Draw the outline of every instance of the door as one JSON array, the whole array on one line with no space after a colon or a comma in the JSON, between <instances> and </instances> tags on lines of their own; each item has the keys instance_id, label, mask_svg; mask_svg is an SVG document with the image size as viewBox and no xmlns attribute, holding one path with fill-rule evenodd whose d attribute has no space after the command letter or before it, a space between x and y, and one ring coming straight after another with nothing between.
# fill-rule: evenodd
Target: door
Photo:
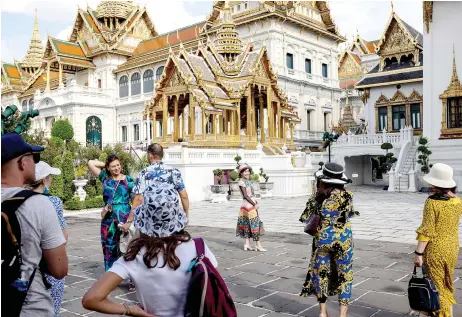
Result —
<instances>
[{"instance_id":1,"label":"door","mask_svg":"<svg viewBox=\"0 0 462 317\"><path fill-rule=\"evenodd\" d=\"M102 147L102 126L101 121L98 117L94 116L91 116L87 118L86 123L86 142L88 146L95 146L101 149Z\"/></svg>"}]
</instances>

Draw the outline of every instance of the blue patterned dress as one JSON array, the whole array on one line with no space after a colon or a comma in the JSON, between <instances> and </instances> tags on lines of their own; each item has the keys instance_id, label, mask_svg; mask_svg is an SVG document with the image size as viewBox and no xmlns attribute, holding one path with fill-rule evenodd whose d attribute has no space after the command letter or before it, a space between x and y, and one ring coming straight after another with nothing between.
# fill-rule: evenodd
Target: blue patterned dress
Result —
<instances>
[{"instance_id":1,"label":"blue patterned dress","mask_svg":"<svg viewBox=\"0 0 462 317\"><path fill-rule=\"evenodd\" d=\"M57 317L59 316L64 290L65 278L58 280L51 276L46 274L45 276L47 281L51 286L50 290L53 303L54 307L54 313L53 317ZM47 196L52 203L57 213L58 218L61 228L63 229L67 228L67 224L63 215L63 207L61 199L57 197L53 196Z\"/></svg>"},{"instance_id":2,"label":"blue patterned dress","mask_svg":"<svg viewBox=\"0 0 462 317\"><path fill-rule=\"evenodd\" d=\"M108 176L105 170L100 170L99 179L103 184L103 199L106 205L112 205L112 211L107 212L106 216L101 222L101 240L104 257L105 267L106 271L110 269L112 265L121 255L119 247L121 232L118 228L118 224L126 222L131 209L130 200L132 197L132 190L134 185L134 181L132 177L126 176L124 180L115 180Z\"/></svg>"},{"instance_id":3,"label":"blue patterned dress","mask_svg":"<svg viewBox=\"0 0 462 317\"><path fill-rule=\"evenodd\" d=\"M351 218L360 214L353 209L352 194L346 191L342 191L339 193L333 193L330 197L325 200L319 208L312 196L307 204L307 208L302 216L305 220L311 211L320 214L320 221L317 234L314 236L312 254L310 265L302 291L300 295L304 297L311 295L315 295L320 303L324 303L328 296L338 295L340 305L348 306L351 296L353 277L352 263L353 253L353 240L350 219Z\"/></svg>"}]
</instances>

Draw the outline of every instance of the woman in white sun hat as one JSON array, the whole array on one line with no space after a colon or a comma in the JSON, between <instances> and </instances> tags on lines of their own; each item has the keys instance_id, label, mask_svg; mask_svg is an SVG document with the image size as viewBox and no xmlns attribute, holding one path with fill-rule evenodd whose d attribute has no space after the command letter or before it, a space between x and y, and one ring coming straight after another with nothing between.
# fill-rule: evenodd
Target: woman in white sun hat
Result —
<instances>
[{"instance_id":1,"label":"woman in white sun hat","mask_svg":"<svg viewBox=\"0 0 462 317\"><path fill-rule=\"evenodd\" d=\"M36 192L46 195L50 200L55 208L64 237L67 241L68 237L67 230L67 225L63 215L63 205L60 198L50 195L50 189L52 182L52 175L61 175L61 170L57 168L52 167L44 161L41 161L35 165L35 182L26 186L27 187ZM49 275L45 275L46 280L51 286L50 290L54 308L54 313L53 317L59 316L64 290L64 279L58 280Z\"/></svg>"},{"instance_id":2,"label":"woman in white sun hat","mask_svg":"<svg viewBox=\"0 0 462 317\"><path fill-rule=\"evenodd\" d=\"M456 189L456 184L453 178L453 170L450 166L441 163L437 163L432 166L429 174L424 176L424 180L431 185L433 194L426 200L425 204L423 217L421 226L417 230L418 235L417 237L418 243L415 252L415 265L421 267L424 263L429 277L435 284L439 293L440 299L440 310L433 312L433 315L439 317L450 317L454 316L452 306L456 303L454 297L454 271L458 260L459 248L459 238L458 229L460 218L462 214L462 204L460 199L455 195Z\"/></svg>"}]
</instances>

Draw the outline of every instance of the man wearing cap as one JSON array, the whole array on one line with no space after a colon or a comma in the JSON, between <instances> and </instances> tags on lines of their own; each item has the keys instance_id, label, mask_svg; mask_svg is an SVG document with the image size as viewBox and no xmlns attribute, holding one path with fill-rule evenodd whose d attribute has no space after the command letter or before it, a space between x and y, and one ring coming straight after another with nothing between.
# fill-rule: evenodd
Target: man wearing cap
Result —
<instances>
[{"instance_id":1,"label":"man wearing cap","mask_svg":"<svg viewBox=\"0 0 462 317\"><path fill-rule=\"evenodd\" d=\"M34 195L23 202L16 212L21 232L21 253L22 257L21 274L32 276L31 272L38 267L42 257L45 262L45 267L50 275L58 279L64 278L68 271L68 260L65 247L65 240L54 207L48 198L42 195ZM2 149L1 158L1 199L2 203L22 191L24 185L35 182L35 165L40 159L40 153L44 147L28 145L21 136L15 133L9 133L1 136ZM53 316L53 306L50 294L43 281L43 272L37 270L33 278L21 311L20 317Z\"/></svg>"}]
</instances>

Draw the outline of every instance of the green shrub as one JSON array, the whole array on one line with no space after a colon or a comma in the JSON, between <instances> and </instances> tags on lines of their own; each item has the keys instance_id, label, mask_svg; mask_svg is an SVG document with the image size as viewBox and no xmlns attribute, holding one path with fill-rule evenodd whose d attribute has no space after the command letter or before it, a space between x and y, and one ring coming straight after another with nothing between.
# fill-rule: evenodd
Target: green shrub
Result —
<instances>
[{"instance_id":1,"label":"green shrub","mask_svg":"<svg viewBox=\"0 0 462 317\"><path fill-rule=\"evenodd\" d=\"M80 149L80 144L74 140L72 139L73 140L69 140L66 145L67 150L71 152L72 153L78 153Z\"/></svg>"},{"instance_id":2,"label":"green shrub","mask_svg":"<svg viewBox=\"0 0 462 317\"><path fill-rule=\"evenodd\" d=\"M89 209L92 208L100 208L104 207L104 203L102 195L87 199L85 202L85 208Z\"/></svg>"},{"instance_id":3,"label":"green shrub","mask_svg":"<svg viewBox=\"0 0 462 317\"><path fill-rule=\"evenodd\" d=\"M107 158L108 155L104 152L101 152L99 156L98 155L98 160L102 162L105 162Z\"/></svg>"},{"instance_id":4,"label":"green shrub","mask_svg":"<svg viewBox=\"0 0 462 317\"><path fill-rule=\"evenodd\" d=\"M68 200L64 202L64 209L69 210L78 210L85 209L85 201L80 201L80 200L79 196L72 196L71 199Z\"/></svg>"},{"instance_id":5,"label":"green shrub","mask_svg":"<svg viewBox=\"0 0 462 317\"><path fill-rule=\"evenodd\" d=\"M64 158L63 163L61 168L62 172L64 188L63 191L63 196L64 200L68 200L72 198L74 196L73 191L74 185L73 187L73 181L75 176L74 167L74 160L72 155L70 152L66 152L64 156Z\"/></svg>"},{"instance_id":6,"label":"green shrub","mask_svg":"<svg viewBox=\"0 0 462 317\"><path fill-rule=\"evenodd\" d=\"M64 198L63 190L64 190L63 176L62 172L60 175L53 176L53 179L52 184L50 190L50 194L54 196L58 197L62 199ZM63 160L62 156L56 156L53 161L52 166L56 167L61 169L63 164Z\"/></svg>"},{"instance_id":7,"label":"green shrub","mask_svg":"<svg viewBox=\"0 0 462 317\"><path fill-rule=\"evenodd\" d=\"M87 184L84 189L86 191L88 199L89 198L93 198L97 195L96 190L96 189L95 185L88 183Z\"/></svg>"},{"instance_id":8,"label":"green shrub","mask_svg":"<svg viewBox=\"0 0 462 317\"><path fill-rule=\"evenodd\" d=\"M231 181L235 181L237 180L239 176L237 171L236 170L232 170L234 171L230 172L229 176L231 180Z\"/></svg>"},{"instance_id":9,"label":"green shrub","mask_svg":"<svg viewBox=\"0 0 462 317\"><path fill-rule=\"evenodd\" d=\"M217 181L220 186L222 182L223 173L223 170L219 169L215 169L214 171L213 169L213 175L217 177Z\"/></svg>"},{"instance_id":10,"label":"green shrub","mask_svg":"<svg viewBox=\"0 0 462 317\"><path fill-rule=\"evenodd\" d=\"M57 156L61 156L62 157L65 150L64 141L59 138L53 137L45 141L48 143L45 145L45 149L41 154L41 160L51 164Z\"/></svg>"},{"instance_id":11,"label":"green shrub","mask_svg":"<svg viewBox=\"0 0 462 317\"><path fill-rule=\"evenodd\" d=\"M72 126L69 121L66 119L64 120L59 120L54 122L52 126L51 132L51 136L60 138L61 139L65 141L71 140L72 139L74 135L74 131Z\"/></svg>"},{"instance_id":12,"label":"green shrub","mask_svg":"<svg viewBox=\"0 0 462 317\"><path fill-rule=\"evenodd\" d=\"M259 181L259 177L261 177L257 174L253 174L250 176L250 180L257 182Z\"/></svg>"},{"instance_id":13,"label":"green shrub","mask_svg":"<svg viewBox=\"0 0 462 317\"><path fill-rule=\"evenodd\" d=\"M121 144L115 144L113 147L109 145L105 146L103 150L103 152L107 154L109 156L110 154L114 154L118 157L119 157L122 167L122 172L127 175L131 175L131 169L133 169L133 165L135 164L135 160L134 159L129 152L125 151ZM105 160L104 158L103 163Z\"/></svg>"},{"instance_id":14,"label":"green shrub","mask_svg":"<svg viewBox=\"0 0 462 317\"><path fill-rule=\"evenodd\" d=\"M421 166L421 170L424 174L428 174L430 171L431 166L429 164L429 158L432 153L429 149L428 146L428 139L425 137L423 137L422 134L419 138L419 143L418 152L420 153L418 156L418 162Z\"/></svg>"}]
</instances>

